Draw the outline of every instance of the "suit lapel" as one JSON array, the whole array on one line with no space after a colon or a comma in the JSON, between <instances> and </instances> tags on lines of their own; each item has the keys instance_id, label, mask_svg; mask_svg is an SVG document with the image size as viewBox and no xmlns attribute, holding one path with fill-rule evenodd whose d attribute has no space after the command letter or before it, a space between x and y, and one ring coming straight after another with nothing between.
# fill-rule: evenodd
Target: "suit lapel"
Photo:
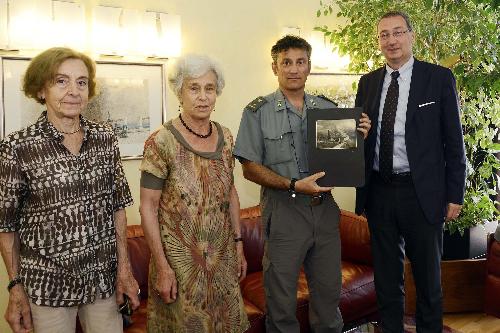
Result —
<instances>
[{"instance_id":1,"label":"suit lapel","mask_svg":"<svg viewBox=\"0 0 500 333\"><path fill-rule=\"evenodd\" d=\"M372 121L372 131L373 135L370 135L368 139L370 142L369 147L374 149L369 149L370 153L375 150L375 146L376 138L378 134L378 128L377 124L379 116L381 93L383 85L385 75L386 71L385 66L381 67L373 77L374 83L369 85L376 88L377 89L370 94L371 97L370 106L369 110L372 112L368 115Z\"/></svg>"},{"instance_id":2,"label":"suit lapel","mask_svg":"<svg viewBox=\"0 0 500 333\"><path fill-rule=\"evenodd\" d=\"M375 77L376 83L375 87L377 87L377 90L372 101L371 110L373 110L374 114L375 117L372 119L378 119L380 104L381 93L383 85L384 78L386 71L385 66L383 66L376 75Z\"/></svg>"},{"instance_id":3,"label":"suit lapel","mask_svg":"<svg viewBox=\"0 0 500 333\"><path fill-rule=\"evenodd\" d=\"M408 128L408 124L411 124L414 116L417 110L417 104L418 98L424 86L426 80L427 72L425 66L423 66L421 62L416 59L415 58L413 67L408 100L407 109L406 121L405 128L407 133Z\"/></svg>"}]
</instances>

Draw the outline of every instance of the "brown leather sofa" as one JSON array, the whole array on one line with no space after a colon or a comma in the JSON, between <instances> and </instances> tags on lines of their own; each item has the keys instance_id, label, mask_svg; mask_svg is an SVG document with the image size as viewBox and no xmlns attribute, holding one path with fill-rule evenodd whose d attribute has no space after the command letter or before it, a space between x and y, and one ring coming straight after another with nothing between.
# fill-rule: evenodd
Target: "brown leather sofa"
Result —
<instances>
[{"instance_id":1,"label":"brown leather sofa","mask_svg":"<svg viewBox=\"0 0 500 333\"><path fill-rule=\"evenodd\" d=\"M487 271L485 287L485 293L484 310L486 314L500 318L500 241L495 240L493 233L489 236L487 256Z\"/></svg>"},{"instance_id":2,"label":"brown leather sofa","mask_svg":"<svg viewBox=\"0 0 500 333\"><path fill-rule=\"evenodd\" d=\"M340 307L344 320L346 329L376 318L376 303L369 235L367 223L365 219L347 211L341 211L341 217L340 228L342 244L342 286ZM247 333L265 332L265 299L263 287L262 266L261 262L264 244L261 231L260 210L258 206L240 210L241 226L246 258L248 263L247 277L241 282L241 289L246 309L251 326ZM148 287L148 268L150 256L150 252L141 227L137 225L132 225L127 227L128 245L128 250L135 277L139 283L141 291L141 306L132 316L133 324L123 331L129 333L146 332L146 327ZM309 297L305 274L301 272L298 283L297 300L297 314L301 327L301 332L309 332L308 309Z\"/></svg>"},{"instance_id":3,"label":"brown leather sofa","mask_svg":"<svg viewBox=\"0 0 500 333\"><path fill-rule=\"evenodd\" d=\"M364 218L347 211L341 211L340 229L342 245L342 285L340 307L345 324L344 329L351 328L363 322L376 319L376 301L368 225ZM248 265L247 276L240 284L251 326L247 333L264 332L265 306L265 298L263 286L262 266L261 262L264 244L261 229L260 208L257 206L241 210L241 230L244 241L244 249ZM299 320L302 332L310 332L309 326L308 313L309 295L305 275L302 271L299 276L297 295L297 316Z\"/></svg>"}]
</instances>

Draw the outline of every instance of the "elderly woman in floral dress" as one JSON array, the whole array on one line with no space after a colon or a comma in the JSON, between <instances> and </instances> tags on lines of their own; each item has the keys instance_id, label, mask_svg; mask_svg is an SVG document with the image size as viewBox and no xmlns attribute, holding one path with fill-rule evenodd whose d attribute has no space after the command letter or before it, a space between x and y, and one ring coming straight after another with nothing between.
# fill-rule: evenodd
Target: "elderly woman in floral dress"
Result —
<instances>
[{"instance_id":1,"label":"elderly woman in floral dress","mask_svg":"<svg viewBox=\"0 0 500 333\"><path fill-rule=\"evenodd\" d=\"M209 119L214 110L216 99L223 89L224 83L223 75L216 63L208 57L191 55L179 59L169 78L169 83L179 100L181 112L178 117L169 121L149 137L145 144L141 180L141 208L142 225L152 253L150 269L150 290L148 304L148 332L244 332L249 326L238 282L247 274L239 223L239 202L233 179L234 160L232 156L233 139L228 129Z\"/></svg>"}]
</instances>

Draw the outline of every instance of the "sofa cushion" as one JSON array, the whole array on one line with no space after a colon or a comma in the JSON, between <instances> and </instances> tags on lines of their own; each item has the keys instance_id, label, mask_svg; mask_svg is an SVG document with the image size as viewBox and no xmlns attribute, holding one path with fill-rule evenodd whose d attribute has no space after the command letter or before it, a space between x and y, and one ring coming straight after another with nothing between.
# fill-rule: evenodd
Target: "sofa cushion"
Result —
<instances>
[{"instance_id":1,"label":"sofa cushion","mask_svg":"<svg viewBox=\"0 0 500 333\"><path fill-rule=\"evenodd\" d=\"M240 286L243 298L249 301L262 311L265 312L266 310L265 294L263 284L263 272L255 272L248 275L240 284ZM306 278L304 273L301 269L297 285L297 307L300 307L308 303L309 299L309 293Z\"/></svg>"},{"instance_id":2,"label":"sofa cushion","mask_svg":"<svg viewBox=\"0 0 500 333\"><path fill-rule=\"evenodd\" d=\"M252 304L265 314L266 308L265 294L263 284L263 272L255 272L249 274L240 284L242 295L245 301L245 305L248 302ZM301 332L309 332L308 310L309 300L309 293L305 273L301 269L297 285L297 309L296 314L300 324Z\"/></svg>"},{"instance_id":3,"label":"sofa cushion","mask_svg":"<svg viewBox=\"0 0 500 333\"><path fill-rule=\"evenodd\" d=\"M340 307L340 309L345 323L354 322L369 315L377 311L376 303L376 298L374 282L373 267L354 263L346 261L342 261L342 285Z\"/></svg>"},{"instance_id":4,"label":"sofa cushion","mask_svg":"<svg viewBox=\"0 0 500 333\"><path fill-rule=\"evenodd\" d=\"M340 309L345 323L358 321L376 312L376 300L374 283L373 278L373 269L371 266L363 265L342 261L342 284L340 304ZM266 306L265 301L265 295L263 287L263 277L262 272L255 272L248 275L241 283L241 288L244 299L254 305L260 310L265 313ZM308 310L309 300L309 293L305 273L301 270L297 286L297 316L301 325L301 332L309 332Z\"/></svg>"},{"instance_id":5,"label":"sofa cushion","mask_svg":"<svg viewBox=\"0 0 500 333\"><path fill-rule=\"evenodd\" d=\"M240 282L240 287L243 298L251 303L255 306L261 311L265 313L266 312L265 301L265 294L263 284L263 276L262 272L254 272L247 275L244 280Z\"/></svg>"},{"instance_id":6,"label":"sofa cushion","mask_svg":"<svg viewBox=\"0 0 500 333\"><path fill-rule=\"evenodd\" d=\"M248 300L244 299L244 303L246 314L247 312L248 319L250 323L250 328L244 333L260 333L265 331L265 313Z\"/></svg>"},{"instance_id":7,"label":"sofa cushion","mask_svg":"<svg viewBox=\"0 0 500 333\"><path fill-rule=\"evenodd\" d=\"M340 225L342 260L354 262L372 266L372 259L370 241L370 234L367 222L365 218L344 210L341 210L341 221Z\"/></svg>"}]
</instances>

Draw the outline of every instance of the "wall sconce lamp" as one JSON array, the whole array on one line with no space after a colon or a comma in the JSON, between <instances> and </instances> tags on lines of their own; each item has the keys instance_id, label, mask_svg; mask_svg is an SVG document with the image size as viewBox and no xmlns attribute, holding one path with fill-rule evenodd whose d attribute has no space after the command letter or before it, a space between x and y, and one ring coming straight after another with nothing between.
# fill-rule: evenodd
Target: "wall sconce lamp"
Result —
<instances>
[{"instance_id":1,"label":"wall sconce lamp","mask_svg":"<svg viewBox=\"0 0 500 333\"><path fill-rule=\"evenodd\" d=\"M333 50L333 46L327 41L322 32L318 31L312 31L307 41L311 44L312 48L311 61L313 73L344 73L348 71L348 66L350 62L350 58L348 55L342 56L336 51ZM290 35L301 36L301 27L293 26L282 27L281 36Z\"/></svg>"},{"instance_id":2,"label":"wall sconce lamp","mask_svg":"<svg viewBox=\"0 0 500 333\"><path fill-rule=\"evenodd\" d=\"M51 9L51 0L2 0L0 4L0 47L5 50L34 49L44 48L48 45L49 40Z\"/></svg>"},{"instance_id":3,"label":"wall sconce lamp","mask_svg":"<svg viewBox=\"0 0 500 333\"><path fill-rule=\"evenodd\" d=\"M350 58L348 55L342 56L336 51L332 50L333 46L327 41L322 32L317 31L313 31L310 36L309 41L313 49L311 57L311 62L315 72L334 73L340 73L347 72L347 69L350 62Z\"/></svg>"},{"instance_id":4,"label":"wall sconce lamp","mask_svg":"<svg viewBox=\"0 0 500 333\"><path fill-rule=\"evenodd\" d=\"M87 41L86 38L85 11L83 6L79 4L65 1L53 0L52 3L52 28L51 39L52 45L58 45L65 46L77 49L85 49Z\"/></svg>"},{"instance_id":5,"label":"wall sconce lamp","mask_svg":"<svg viewBox=\"0 0 500 333\"><path fill-rule=\"evenodd\" d=\"M7 27L8 27L8 4L7 0L0 0L0 49L8 49L9 45L9 39Z\"/></svg>"},{"instance_id":6,"label":"wall sconce lamp","mask_svg":"<svg viewBox=\"0 0 500 333\"><path fill-rule=\"evenodd\" d=\"M54 46L65 46L102 55L144 57L165 58L179 56L181 51L181 29L179 16L165 13L127 9L117 7L101 6L95 6L92 11L91 25L87 26L84 6L78 3L62 0L0 0L0 49L7 50L39 50Z\"/></svg>"},{"instance_id":7,"label":"wall sconce lamp","mask_svg":"<svg viewBox=\"0 0 500 333\"><path fill-rule=\"evenodd\" d=\"M121 48L121 38L120 19L123 8L104 6L98 6L94 8L93 15L91 38L91 47L94 53L106 56L112 56L123 55Z\"/></svg>"}]
</instances>

